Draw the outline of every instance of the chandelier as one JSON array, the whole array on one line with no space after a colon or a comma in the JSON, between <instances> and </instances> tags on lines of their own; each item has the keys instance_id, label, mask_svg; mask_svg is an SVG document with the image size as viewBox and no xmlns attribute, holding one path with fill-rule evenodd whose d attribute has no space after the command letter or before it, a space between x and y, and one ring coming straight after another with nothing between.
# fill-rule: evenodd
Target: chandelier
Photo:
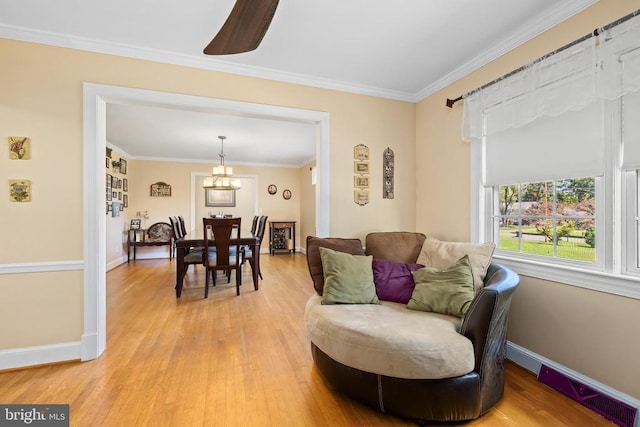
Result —
<instances>
[{"instance_id":1,"label":"chandelier","mask_svg":"<svg viewBox=\"0 0 640 427\"><path fill-rule=\"evenodd\" d=\"M225 165L224 142L227 136L221 136L217 137L221 140L221 152L219 153L220 161L220 165L213 167L211 176L204 179L203 188L207 189L226 190L237 190L241 188L240 180L236 179L232 179L232 167Z\"/></svg>"}]
</instances>

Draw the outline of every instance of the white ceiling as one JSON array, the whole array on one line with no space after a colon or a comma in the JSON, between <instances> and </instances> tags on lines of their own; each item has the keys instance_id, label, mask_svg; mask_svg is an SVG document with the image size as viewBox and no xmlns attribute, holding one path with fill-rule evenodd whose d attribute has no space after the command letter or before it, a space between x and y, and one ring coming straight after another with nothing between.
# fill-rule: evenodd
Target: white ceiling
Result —
<instances>
[{"instance_id":1,"label":"white ceiling","mask_svg":"<svg viewBox=\"0 0 640 427\"><path fill-rule=\"evenodd\" d=\"M258 50L242 54L212 57L202 54L202 50L218 31L234 4L233 0L21 0L0 2L0 37L16 39L229 72L414 102L420 100L596 2L590 0L281 0L270 28ZM219 151L218 134L229 136L225 147L229 163L278 164L300 165L315 155L315 134L312 126L266 119L208 115L203 113L143 106L109 105L108 110L108 141L134 156L148 158L202 159L205 150Z\"/></svg>"}]
</instances>

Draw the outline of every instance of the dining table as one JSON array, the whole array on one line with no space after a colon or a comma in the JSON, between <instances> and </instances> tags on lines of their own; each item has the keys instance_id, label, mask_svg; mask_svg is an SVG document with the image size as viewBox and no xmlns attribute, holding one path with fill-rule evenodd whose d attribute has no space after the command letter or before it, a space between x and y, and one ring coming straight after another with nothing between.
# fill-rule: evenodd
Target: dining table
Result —
<instances>
[{"instance_id":1,"label":"dining table","mask_svg":"<svg viewBox=\"0 0 640 427\"><path fill-rule=\"evenodd\" d=\"M177 265L176 263L176 298L180 298L183 289L184 277L186 273L184 259L190 248L199 247L204 247L204 235L203 230L195 230L189 232L181 238L175 241ZM252 266L252 276L254 288L257 292L259 288L260 257L259 256L261 243L261 239L253 234L243 237L239 239L231 238L231 245L237 242L242 246L250 246L253 254L259 254L254 257L255 260ZM215 246L215 240L211 237L208 241L209 246Z\"/></svg>"}]
</instances>

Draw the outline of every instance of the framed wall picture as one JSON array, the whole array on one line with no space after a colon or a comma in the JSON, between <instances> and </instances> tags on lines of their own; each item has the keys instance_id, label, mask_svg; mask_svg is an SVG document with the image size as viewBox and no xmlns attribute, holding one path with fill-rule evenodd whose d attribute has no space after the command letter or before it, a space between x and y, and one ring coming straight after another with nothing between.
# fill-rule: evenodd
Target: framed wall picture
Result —
<instances>
[{"instance_id":1,"label":"framed wall picture","mask_svg":"<svg viewBox=\"0 0 640 427\"><path fill-rule=\"evenodd\" d=\"M9 180L9 197L11 202L31 202L31 180Z\"/></svg>"},{"instance_id":2,"label":"framed wall picture","mask_svg":"<svg viewBox=\"0 0 640 427\"><path fill-rule=\"evenodd\" d=\"M363 206L369 203L370 198L369 195L369 191L365 190L355 190L354 193L354 202L359 205Z\"/></svg>"},{"instance_id":3,"label":"framed wall picture","mask_svg":"<svg viewBox=\"0 0 640 427\"><path fill-rule=\"evenodd\" d=\"M272 195L276 194L277 192L277 186L273 184L270 184L267 189L269 194Z\"/></svg>"},{"instance_id":4,"label":"framed wall picture","mask_svg":"<svg viewBox=\"0 0 640 427\"><path fill-rule=\"evenodd\" d=\"M123 191L128 191L128 179L124 178L122 182L123 182L123 186L122 187Z\"/></svg>"},{"instance_id":5,"label":"framed wall picture","mask_svg":"<svg viewBox=\"0 0 640 427\"><path fill-rule=\"evenodd\" d=\"M130 225L130 229L133 230L139 230L141 227L141 219L139 218L137 219L131 219Z\"/></svg>"},{"instance_id":6,"label":"framed wall picture","mask_svg":"<svg viewBox=\"0 0 640 427\"><path fill-rule=\"evenodd\" d=\"M361 188L369 188L369 176L360 176L356 175L355 177L354 175L354 187Z\"/></svg>"},{"instance_id":7,"label":"framed wall picture","mask_svg":"<svg viewBox=\"0 0 640 427\"><path fill-rule=\"evenodd\" d=\"M30 159L30 138L26 137L14 136L8 137L9 155L10 160L26 160Z\"/></svg>"},{"instance_id":8,"label":"framed wall picture","mask_svg":"<svg viewBox=\"0 0 640 427\"><path fill-rule=\"evenodd\" d=\"M364 144L360 144L355 146L354 147L354 159L362 161L369 160L370 156L369 148L365 145Z\"/></svg>"},{"instance_id":9,"label":"framed wall picture","mask_svg":"<svg viewBox=\"0 0 640 427\"><path fill-rule=\"evenodd\" d=\"M287 200L291 199L292 195L291 191L287 189L286 188L283 192L283 197L286 201Z\"/></svg>"},{"instance_id":10,"label":"framed wall picture","mask_svg":"<svg viewBox=\"0 0 640 427\"><path fill-rule=\"evenodd\" d=\"M150 197L171 197L171 185L164 182L156 182L150 186Z\"/></svg>"},{"instance_id":11,"label":"framed wall picture","mask_svg":"<svg viewBox=\"0 0 640 427\"><path fill-rule=\"evenodd\" d=\"M127 194L123 194L123 207L126 208L128 207L128 196Z\"/></svg>"},{"instance_id":12,"label":"framed wall picture","mask_svg":"<svg viewBox=\"0 0 640 427\"><path fill-rule=\"evenodd\" d=\"M107 201L111 201L112 199L112 175L108 174L106 174L106 199Z\"/></svg>"},{"instance_id":13,"label":"framed wall picture","mask_svg":"<svg viewBox=\"0 0 640 427\"><path fill-rule=\"evenodd\" d=\"M236 194L235 190L218 190L209 188L205 188L205 207L236 207Z\"/></svg>"},{"instance_id":14,"label":"framed wall picture","mask_svg":"<svg viewBox=\"0 0 640 427\"><path fill-rule=\"evenodd\" d=\"M369 162L363 162L357 161L355 162L354 163L354 172L358 174L369 174Z\"/></svg>"},{"instance_id":15,"label":"framed wall picture","mask_svg":"<svg viewBox=\"0 0 640 427\"><path fill-rule=\"evenodd\" d=\"M121 158L120 159L120 173L125 174L127 173L127 162L125 159Z\"/></svg>"}]
</instances>

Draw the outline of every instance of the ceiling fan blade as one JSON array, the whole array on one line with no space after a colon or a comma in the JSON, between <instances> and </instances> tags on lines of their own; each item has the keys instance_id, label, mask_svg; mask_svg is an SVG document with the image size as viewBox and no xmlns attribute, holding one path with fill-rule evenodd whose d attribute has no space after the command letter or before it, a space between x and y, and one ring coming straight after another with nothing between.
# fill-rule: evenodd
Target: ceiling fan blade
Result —
<instances>
[{"instance_id":1,"label":"ceiling fan blade","mask_svg":"<svg viewBox=\"0 0 640 427\"><path fill-rule=\"evenodd\" d=\"M223 55L247 52L256 49L262 40L272 20L279 2L279 0L237 0L230 14L222 27L218 33L206 47L203 52L208 55Z\"/></svg>"}]
</instances>

